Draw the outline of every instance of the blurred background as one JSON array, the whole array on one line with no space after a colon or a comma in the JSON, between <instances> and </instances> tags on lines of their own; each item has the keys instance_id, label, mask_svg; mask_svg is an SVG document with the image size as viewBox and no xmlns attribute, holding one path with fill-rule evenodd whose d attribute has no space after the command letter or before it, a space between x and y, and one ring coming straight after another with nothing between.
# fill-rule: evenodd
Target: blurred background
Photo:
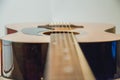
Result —
<instances>
[{"instance_id":1,"label":"blurred background","mask_svg":"<svg viewBox=\"0 0 120 80\"><path fill-rule=\"evenodd\" d=\"M117 33L120 33L120 0L0 0L0 37L4 36L5 34L5 25L10 24L18 23L35 22L49 22L47 23L56 22L89 22L104 23L108 23L113 24L117 27L116 28Z\"/></svg>"}]
</instances>

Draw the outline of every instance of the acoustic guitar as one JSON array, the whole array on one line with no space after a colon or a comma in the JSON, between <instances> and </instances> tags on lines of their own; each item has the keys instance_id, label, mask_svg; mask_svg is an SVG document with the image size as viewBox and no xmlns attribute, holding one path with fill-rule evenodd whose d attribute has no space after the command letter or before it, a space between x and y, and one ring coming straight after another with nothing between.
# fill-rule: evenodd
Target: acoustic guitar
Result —
<instances>
[{"instance_id":1,"label":"acoustic guitar","mask_svg":"<svg viewBox=\"0 0 120 80\"><path fill-rule=\"evenodd\" d=\"M25 66L27 63L27 67L25 69L30 67L29 63L31 63L32 62L28 62L23 65L24 61L17 59L22 55L17 56L17 54L13 54L15 50L13 49L14 47L14 43L34 44L40 44L49 43L48 48L47 54L46 56L44 72L42 74L44 80L96 80L96 77L91 69L87 60L79 44L77 43L92 43L107 42L116 41L120 40L120 39L119 35L115 34L114 35L115 29L116 28L112 25L108 24L94 24L90 23L84 24L86 23L76 24L74 22L74 26L73 24L64 23L48 24L32 23L28 23L30 24L16 24L8 25L7 28L8 35L2 37L3 50L2 59L2 76L9 78L12 78L20 80L40 80L40 77L35 79L36 78L30 78L32 74L35 75L34 72L29 75L26 77L27 74L29 74L29 73L25 74L23 74L27 72L24 71L22 66ZM33 67L32 65L32 68L29 68L34 70L35 66ZM31 55L29 58L25 58L23 59L28 59L32 57ZM24 55L23 53L22 57L26 57ZM33 54L35 53L30 53L30 55ZM39 72L35 74L39 74ZM9 50L8 52L6 51ZM34 62L33 58L32 59ZM15 73L17 72L18 74Z\"/></svg>"}]
</instances>

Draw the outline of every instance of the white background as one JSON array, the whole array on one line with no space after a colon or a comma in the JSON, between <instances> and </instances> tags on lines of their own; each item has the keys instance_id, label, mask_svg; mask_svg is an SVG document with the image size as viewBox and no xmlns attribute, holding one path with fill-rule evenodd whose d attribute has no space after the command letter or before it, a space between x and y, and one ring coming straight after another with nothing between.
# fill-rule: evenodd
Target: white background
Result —
<instances>
[{"instance_id":1,"label":"white background","mask_svg":"<svg viewBox=\"0 0 120 80\"><path fill-rule=\"evenodd\" d=\"M108 23L113 24L117 26L117 33L120 33L120 0L0 0L0 36L3 36L5 31L4 30L5 25L8 24L17 23L34 22L70 22L93 22L104 23Z\"/></svg>"}]
</instances>

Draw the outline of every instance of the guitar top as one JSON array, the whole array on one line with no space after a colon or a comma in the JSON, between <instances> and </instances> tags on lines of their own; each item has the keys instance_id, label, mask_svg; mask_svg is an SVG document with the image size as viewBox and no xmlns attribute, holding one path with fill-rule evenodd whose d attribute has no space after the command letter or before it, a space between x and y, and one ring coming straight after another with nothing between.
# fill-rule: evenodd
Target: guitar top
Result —
<instances>
[{"instance_id":1,"label":"guitar top","mask_svg":"<svg viewBox=\"0 0 120 80\"><path fill-rule=\"evenodd\" d=\"M56 24L58 25L54 24L50 25L49 23L49 25L44 23L24 23L22 24L15 24L7 25L6 27L8 31L8 33L10 32L11 34L10 30L12 30L12 34L4 35L6 36L2 37L2 40L5 40L13 42L31 43L49 43L50 41L50 36L48 34L53 31L56 30L56 31L60 31L64 30L65 31L69 31L69 30L60 29L58 28L54 29L54 26L62 26L69 25L73 28L70 31L71 31L77 34L75 35L78 42L82 43L97 42L104 42L115 41L120 40L120 35L116 34L115 33L115 26L110 24L106 24L94 23L80 23L64 24Z\"/></svg>"}]
</instances>

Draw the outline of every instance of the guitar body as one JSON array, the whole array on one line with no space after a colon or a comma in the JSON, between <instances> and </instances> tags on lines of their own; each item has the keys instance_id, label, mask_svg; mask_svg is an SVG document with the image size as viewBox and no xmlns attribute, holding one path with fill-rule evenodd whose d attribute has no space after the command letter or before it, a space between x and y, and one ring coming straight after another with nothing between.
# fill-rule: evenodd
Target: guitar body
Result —
<instances>
[{"instance_id":1,"label":"guitar body","mask_svg":"<svg viewBox=\"0 0 120 80\"><path fill-rule=\"evenodd\" d=\"M41 77L43 77L45 68L48 50L48 48L50 41L49 31L52 31L52 27L51 29L48 29L52 26L47 27L45 26L49 26L47 24L35 23L30 23L26 24L16 24L8 25L6 29L7 29L7 35L2 38L3 48L3 52L2 57L3 55L2 69L2 76L9 78L12 78L18 80L40 80ZM115 34L115 26L114 26L110 24L86 23L74 23L73 27L76 26L77 26L77 28L73 28L72 31L78 33L75 35L77 41L81 47L82 50L87 60L90 67L93 72L96 79L101 80L105 80L114 78L114 76L117 72L117 62L116 64L117 58L116 59L117 51L117 41L118 43L120 39L119 35ZM40 33L35 33L36 29ZM43 28L43 31L40 31L38 29L42 30ZM10 51L5 51L8 50ZM13 67L14 65L14 69Z\"/></svg>"}]
</instances>

